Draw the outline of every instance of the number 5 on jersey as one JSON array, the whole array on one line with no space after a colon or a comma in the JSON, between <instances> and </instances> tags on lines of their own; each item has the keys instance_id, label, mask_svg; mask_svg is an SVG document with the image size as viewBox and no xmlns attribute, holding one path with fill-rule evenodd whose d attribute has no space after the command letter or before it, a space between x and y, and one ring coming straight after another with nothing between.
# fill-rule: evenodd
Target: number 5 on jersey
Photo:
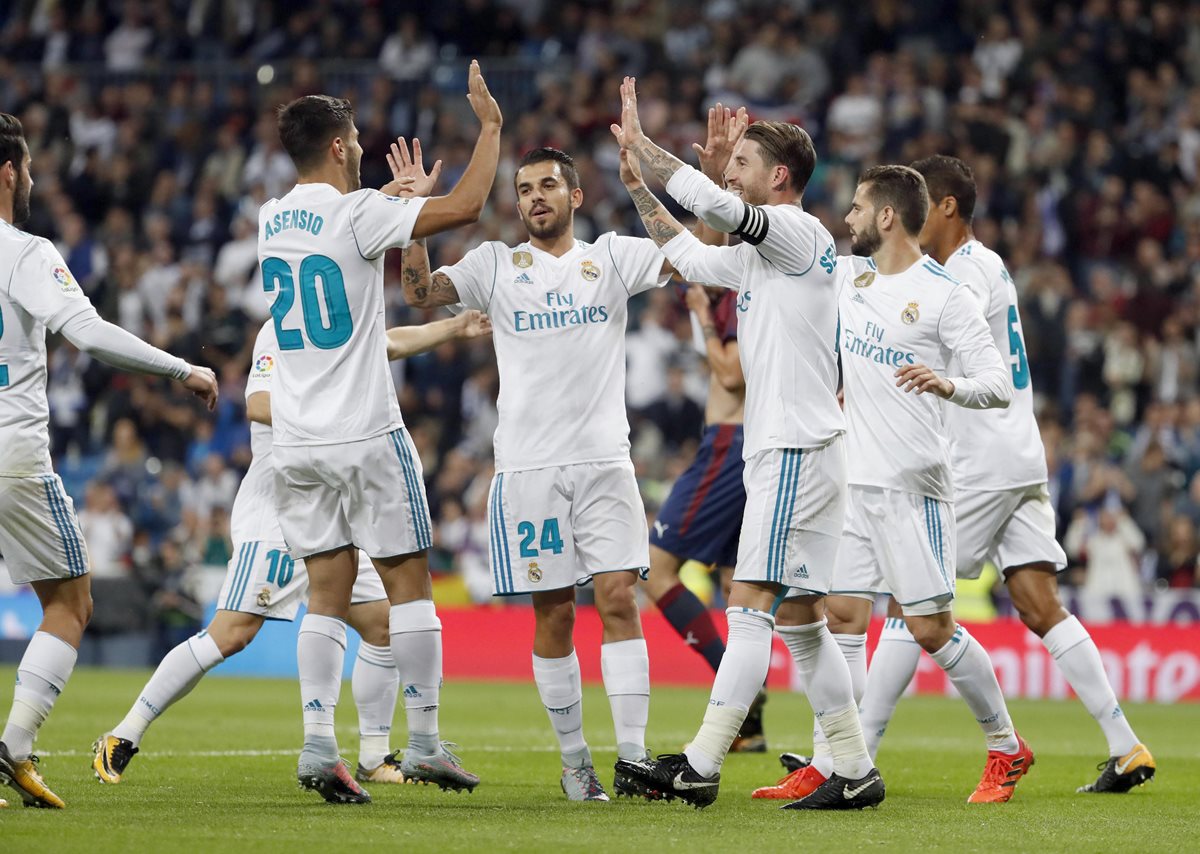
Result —
<instances>
[{"instance_id":1,"label":"number 5 on jersey","mask_svg":"<svg viewBox=\"0 0 1200 854\"><path fill-rule=\"evenodd\" d=\"M562 554L564 543L561 537L557 518L550 518L543 521L539 546L541 551L548 551L554 554ZM522 537L520 545L520 557L525 558L539 557L540 551L532 546L537 538L537 527L533 522L523 521L517 525L517 532Z\"/></svg>"},{"instance_id":2,"label":"number 5 on jersey","mask_svg":"<svg viewBox=\"0 0 1200 854\"><path fill-rule=\"evenodd\" d=\"M342 273L338 265L327 256L315 254L304 257L299 266L298 276L304 333L300 329L284 327L285 319L296 301L296 278L290 265L278 257L265 258L262 263L263 288L266 293L278 292L271 309L280 350L297 350L305 348L305 338L316 348L326 350L336 349L349 341L354 328Z\"/></svg>"}]
</instances>

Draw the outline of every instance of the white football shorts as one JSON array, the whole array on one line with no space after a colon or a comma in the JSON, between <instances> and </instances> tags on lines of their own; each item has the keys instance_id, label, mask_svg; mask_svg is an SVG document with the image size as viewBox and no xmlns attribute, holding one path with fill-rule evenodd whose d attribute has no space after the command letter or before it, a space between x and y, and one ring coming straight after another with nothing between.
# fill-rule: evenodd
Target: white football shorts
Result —
<instances>
[{"instance_id":1,"label":"white football shorts","mask_svg":"<svg viewBox=\"0 0 1200 854\"><path fill-rule=\"evenodd\" d=\"M235 556L230 560L226 576L217 600L217 608L251 614L274 620L294 620L300 606L308 598L308 578L303 560L293 560L285 544L256 541L235 544ZM360 549L358 572L352 591L351 605L387 599L381 578L368 557Z\"/></svg>"},{"instance_id":2,"label":"white football shorts","mask_svg":"<svg viewBox=\"0 0 1200 854\"><path fill-rule=\"evenodd\" d=\"M907 616L926 616L950 610L954 597L955 538L953 509L949 503L909 492L869 486L851 485L843 539L831 594L873 599L876 593L891 593Z\"/></svg>"},{"instance_id":3,"label":"white football shorts","mask_svg":"<svg viewBox=\"0 0 1200 854\"><path fill-rule=\"evenodd\" d=\"M353 443L303 446L278 446L274 447L275 487L280 527L292 555L298 559L352 544L371 557L382 558L422 551L432 546L431 524L420 461L406 430L400 428L390 433Z\"/></svg>"},{"instance_id":4,"label":"white football shorts","mask_svg":"<svg viewBox=\"0 0 1200 854\"><path fill-rule=\"evenodd\" d=\"M489 549L494 595L503 596L554 590L587 583L595 574L633 569L643 575L649 567L648 530L645 512L631 461L578 464L495 474L488 499L490 540Z\"/></svg>"},{"instance_id":5,"label":"white football shorts","mask_svg":"<svg viewBox=\"0 0 1200 854\"><path fill-rule=\"evenodd\" d=\"M21 584L36 581L66 579L83 575L89 571L89 558L72 500L66 493L57 474L27 477L0 477L0 549L13 584Z\"/></svg>"},{"instance_id":6,"label":"white football shorts","mask_svg":"<svg viewBox=\"0 0 1200 854\"><path fill-rule=\"evenodd\" d=\"M833 579L846 509L846 466L844 444L840 435L826 445L815 449L764 449L746 462L743 476L746 492L746 503L733 580L777 583L789 589L786 595L825 595Z\"/></svg>"},{"instance_id":7,"label":"white football shorts","mask_svg":"<svg viewBox=\"0 0 1200 854\"><path fill-rule=\"evenodd\" d=\"M1006 490L989 491L962 489L956 490L954 507L957 532L957 577L967 579L978 578L986 561L992 559L1001 570L1033 563L1049 562L1059 571L1067 566L1066 554L1056 539L1056 520L1047 485L1043 483Z\"/></svg>"}]
</instances>

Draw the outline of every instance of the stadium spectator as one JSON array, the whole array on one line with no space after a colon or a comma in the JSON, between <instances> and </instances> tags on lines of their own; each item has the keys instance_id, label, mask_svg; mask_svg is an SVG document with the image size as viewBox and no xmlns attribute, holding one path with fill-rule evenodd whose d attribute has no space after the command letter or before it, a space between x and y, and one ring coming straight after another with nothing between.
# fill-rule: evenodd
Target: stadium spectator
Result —
<instances>
[{"instance_id":1,"label":"stadium spectator","mask_svg":"<svg viewBox=\"0 0 1200 854\"><path fill-rule=\"evenodd\" d=\"M449 2L420 17L401 4L265 0L259 3L0 3L0 108L22 117L38 174L30 230L53 240L102 314L150 340L185 348L232 378L248 371L246 341L268 315L254 252L258 207L291 185L294 170L279 144L273 109L303 90L327 89L354 98L364 133L363 180L386 181L383 148L394 134L417 135L444 165L441 186L453 185L469 157L470 115L447 74L465 52L484 51L506 57L492 84L512 120L504 133L502 173L529 149L548 143L576 152L589 214L577 222L582 240L607 230L637 231L636 215L617 186L615 152L607 133L613 86L621 73L640 74L646 123L656 122L674 150L701 138L704 111L718 95L761 104L811 128L822 164L810 183L805 204L837 226L861 166L943 152L961 156L974 166L980 191L974 224L981 238L1008 259L1018 293L1032 375L1061 523L1120 498L1162 564L1179 517L1200 520L1200 374L1200 13L1184 4L1099 0L1085 4L986 4L959 15L939 15L937 4L673 3L587 3ZM160 383L121 377L59 345L49 377L55 460L73 460L68 486L81 503L89 481L109 483L152 553L174 537L192 557L202 554L211 522L183 508L205 459L215 451L229 473L244 465L246 443L235 398L208 417ZM419 425L430 479L447 459L486 484L495 422L495 367L490 345L456 345L396 367L406 418ZM630 407L641 411L665 394L669 361L690 358L672 298L656 293L634 307L628 351ZM515 243L512 188L498 181L489 211L474 228L429 241L434 263L450 264L485 238ZM635 417L632 442L644 488L651 489L679 467ZM388 278L388 324L423 320L402 307L394 262ZM1166 518L1153 509L1164 496L1173 507ZM211 427L191 435L193 422L212 418Z\"/></svg>"}]
</instances>

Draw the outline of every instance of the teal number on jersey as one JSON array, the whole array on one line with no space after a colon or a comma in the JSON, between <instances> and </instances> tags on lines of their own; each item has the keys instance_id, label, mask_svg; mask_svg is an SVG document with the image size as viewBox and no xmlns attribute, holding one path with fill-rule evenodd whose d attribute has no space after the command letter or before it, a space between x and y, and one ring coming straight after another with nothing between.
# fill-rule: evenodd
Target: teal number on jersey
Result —
<instances>
[{"instance_id":1,"label":"teal number on jersey","mask_svg":"<svg viewBox=\"0 0 1200 854\"><path fill-rule=\"evenodd\" d=\"M9 385L9 377L8 368L6 365L0 364L0 389ZM3 339L4 329L4 323L2 310L0 312L0 339Z\"/></svg>"},{"instance_id":2,"label":"teal number on jersey","mask_svg":"<svg viewBox=\"0 0 1200 854\"><path fill-rule=\"evenodd\" d=\"M1030 374L1025 347L1021 334L1017 309L1016 305L1010 305L1008 313L1008 326L1013 384L1016 389L1023 389L1029 386L1030 380Z\"/></svg>"},{"instance_id":3,"label":"teal number on jersey","mask_svg":"<svg viewBox=\"0 0 1200 854\"><path fill-rule=\"evenodd\" d=\"M300 295L305 332L309 341L319 349L335 349L345 344L351 337L353 325L343 276L336 262L324 255L309 255L302 260L299 271ZM295 302L296 296L295 280L290 265L278 257L265 258L262 264L263 285L265 292L279 291L271 309L281 350L304 349L304 337L298 329L283 329L283 321ZM317 285L319 279L328 317L328 323L322 315Z\"/></svg>"},{"instance_id":4,"label":"teal number on jersey","mask_svg":"<svg viewBox=\"0 0 1200 854\"><path fill-rule=\"evenodd\" d=\"M283 329L284 318L291 309L295 300L295 289L294 280L290 266L282 259L271 257L262 261L262 274L264 291L268 293L278 290L278 294L271 307L271 313L273 317L280 350L302 350L304 345L302 333L296 329Z\"/></svg>"},{"instance_id":5,"label":"teal number on jersey","mask_svg":"<svg viewBox=\"0 0 1200 854\"><path fill-rule=\"evenodd\" d=\"M280 550L271 550L267 555L270 565L267 578L268 583L275 583L281 589L287 586L291 581L294 575L295 563L288 553Z\"/></svg>"},{"instance_id":6,"label":"teal number on jersey","mask_svg":"<svg viewBox=\"0 0 1200 854\"><path fill-rule=\"evenodd\" d=\"M550 518L543 521L539 546L541 551L549 551L556 555L562 553L564 546L560 533L559 524L557 518ZM520 545L520 557L525 558L537 557L540 553L538 549L533 548L533 544L537 537L537 526L531 522L525 521L518 524L517 528L518 534L522 537Z\"/></svg>"}]
</instances>

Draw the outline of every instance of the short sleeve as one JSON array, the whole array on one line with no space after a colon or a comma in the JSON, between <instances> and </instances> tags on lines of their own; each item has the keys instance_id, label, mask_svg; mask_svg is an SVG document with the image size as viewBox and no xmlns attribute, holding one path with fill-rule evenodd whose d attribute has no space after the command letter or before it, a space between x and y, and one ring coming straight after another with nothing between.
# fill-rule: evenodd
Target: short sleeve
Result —
<instances>
[{"instance_id":1,"label":"short sleeve","mask_svg":"<svg viewBox=\"0 0 1200 854\"><path fill-rule=\"evenodd\" d=\"M270 392L272 380L279 366L278 349L273 320L268 320L263 326L258 335L255 342L250 373L247 379L244 398L248 401L253 394L261 392Z\"/></svg>"},{"instance_id":2,"label":"short sleeve","mask_svg":"<svg viewBox=\"0 0 1200 854\"><path fill-rule=\"evenodd\" d=\"M18 258L9 283L9 297L18 305L54 333L58 333L66 322L79 313L95 310L71 273L61 255L49 241L36 238Z\"/></svg>"},{"instance_id":3,"label":"short sleeve","mask_svg":"<svg viewBox=\"0 0 1200 854\"><path fill-rule=\"evenodd\" d=\"M650 239L615 235L610 235L608 245L610 260L620 280L628 294L633 295L665 284L670 279L670 275L663 275L661 271L666 259L656 244Z\"/></svg>"},{"instance_id":4,"label":"short sleeve","mask_svg":"<svg viewBox=\"0 0 1200 854\"><path fill-rule=\"evenodd\" d=\"M489 241L468 252L455 264L441 267L434 271L434 275L443 274L449 278L457 291L462 307L488 312L497 279L499 262L495 245Z\"/></svg>"},{"instance_id":5,"label":"short sleeve","mask_svg":"<svg viewBox=\"0 0 1200 854\"><path fill-rule=\"evenodd\" d=\"M405 247L412 242L412 234L420 211L427 199L421 198L404 198L387 195L377 190L360 190L355 193L349 212L350 226L360 254L367 259L377 258L388 249Z\"/></svg>"}]
</instances>

